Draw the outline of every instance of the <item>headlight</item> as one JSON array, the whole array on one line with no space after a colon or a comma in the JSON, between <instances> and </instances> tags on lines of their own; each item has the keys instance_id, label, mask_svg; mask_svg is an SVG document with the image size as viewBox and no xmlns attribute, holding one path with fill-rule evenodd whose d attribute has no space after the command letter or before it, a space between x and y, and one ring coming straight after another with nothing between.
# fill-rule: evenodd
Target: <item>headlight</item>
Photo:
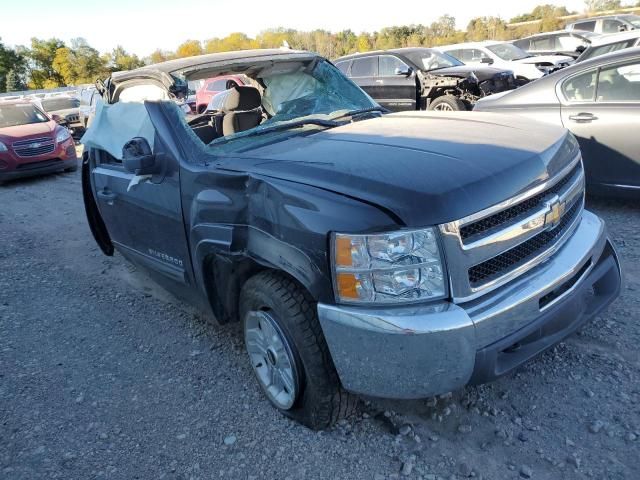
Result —
<instances>
[{"instance_id":1,"label":"headlight","mask_svg":"<svg viewBox=\"0 0 640 480\"><path fill-rule=\"evenodd\" d=\"M6 145L4 143L0 142L0 152L4 152L8 151L8 149Z\"/></svg>"},{"instance_id":2,"label":"headlight","mask_svg":"<svg viewBox=\"0 0 640 480\"><path fill-rule=\"evenodd\" d=\"M417 302L444 298L446 294L444 268L436 234L432 228L412 231L401 231L385 234L363 235L333 234L331 242L335 292L337 301L343 303L395 304Z\"/></svg>"},{"instance_id":3,"label":"headlight","mask_svg":"<svg viewBox=\"0 0 640 480\"><path fill-rule=\"evenodd\" d=\"M56 142L59 144L64 142L69 139L71 135L68 129L64 128L60 129L56 136Z\"/></svg>"}]
</instances>

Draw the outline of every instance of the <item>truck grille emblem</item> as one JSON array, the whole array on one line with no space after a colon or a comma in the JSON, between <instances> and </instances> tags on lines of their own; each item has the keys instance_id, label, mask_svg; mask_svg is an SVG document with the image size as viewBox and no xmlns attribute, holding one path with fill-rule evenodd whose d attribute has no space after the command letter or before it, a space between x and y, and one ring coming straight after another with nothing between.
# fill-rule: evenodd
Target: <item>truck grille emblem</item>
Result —
<instances>
[{"instance_id":1,"label":"truck grille emblem","mask_svg":"<svg viewBox=\"0 0 640 480\"><path fill-rule=\"evenodd\" d=\"M544 224L546 228L550 230L554 228L559 224L561 219L565 212L566 208L566 203L562 201L558 197L554 197L546 203L548 210L545 216L545 220Z\"/></svg>"}]
</instances>

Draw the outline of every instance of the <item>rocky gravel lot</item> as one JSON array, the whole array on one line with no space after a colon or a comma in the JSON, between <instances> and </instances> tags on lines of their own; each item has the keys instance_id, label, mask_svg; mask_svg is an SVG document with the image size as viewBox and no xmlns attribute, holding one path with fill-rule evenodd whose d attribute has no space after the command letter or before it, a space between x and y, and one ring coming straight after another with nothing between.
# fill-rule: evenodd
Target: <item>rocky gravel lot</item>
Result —
<instances>
[{"instance_id":1,"label":"rocky gravel lot","mask_svg":"<svg viewBox=\"0 0 640 480\"><path fill-rule=\"evenodd\" d=\"M161 290L120 256L105 258L94 244L85 221L78 174L60 174L0 186L0 479L302 479L425 479L639 479L640 466L640 202L589 200L589 207L606 219L625 268L626 283L621 298L584 330L520 370L492 384L421 401L401 402L365 400L357 416L326 432L312 432L278 415L263 397L247 363L238 326L214 328L203 315Z\"/></svg>"}]
</instances>

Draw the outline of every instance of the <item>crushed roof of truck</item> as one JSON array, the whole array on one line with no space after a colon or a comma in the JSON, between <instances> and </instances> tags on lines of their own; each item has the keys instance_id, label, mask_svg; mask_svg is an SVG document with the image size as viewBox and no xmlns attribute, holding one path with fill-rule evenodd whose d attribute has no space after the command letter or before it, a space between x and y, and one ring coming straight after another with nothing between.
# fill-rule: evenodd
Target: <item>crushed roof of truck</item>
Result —
<instances>
[{"instance_id":1,"label":"crushed roof of truck","mask_svg":"<svg viewBox=\"0 0 640 480\"><path fill-rule=\"evenodd\" d=\"M171 60L142 67L134 70L118 72L114 72L112 76L114 80L121 81L131 77L137 77L146 72L160 72L168 74L190 72L214 64L246 60L264 61L270 58L287 57L309 57L317 55L310 52L283 48L277 49L259 49L214 53Z\"/></svg>"}]
</instances>

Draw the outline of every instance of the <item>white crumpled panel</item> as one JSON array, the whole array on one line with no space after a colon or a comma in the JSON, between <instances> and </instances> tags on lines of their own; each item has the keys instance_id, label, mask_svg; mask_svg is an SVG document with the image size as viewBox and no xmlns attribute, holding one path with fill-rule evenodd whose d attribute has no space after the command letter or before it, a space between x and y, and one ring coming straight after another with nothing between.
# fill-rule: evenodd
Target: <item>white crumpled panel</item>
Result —
<instances>
[{"instance_id":1,"label":"white crumpled panel","mask_svg":"<svg viewBox=\"0 0 640 480\"><path fill-rule=\"evenodd\" d=\"M297 73L277 75L263 78L266 88L263 98L263 105L269 114L273 115L277 114L281 104L290 100L300 98L313 93L317 88L317 81L311 76L302 72L295 72Z\"/></svg>"},{"instance_id":2,"label":"white crumpled panel","mask_svg":"<svg viewBox=\"0 0 640 480\"><path fill-rule=\"evenodd\" d=\"M90 127L82 137L81 142L85 148L97 148L107 152L117 159L122 159L122 148L129 141L135 137L141 137L146 139L153 151L155 130L152 124L147 111L143 103L131 102L120 102L110 105L99 103L96 108L96 113Z\"/></svg>"}]
</instances>

